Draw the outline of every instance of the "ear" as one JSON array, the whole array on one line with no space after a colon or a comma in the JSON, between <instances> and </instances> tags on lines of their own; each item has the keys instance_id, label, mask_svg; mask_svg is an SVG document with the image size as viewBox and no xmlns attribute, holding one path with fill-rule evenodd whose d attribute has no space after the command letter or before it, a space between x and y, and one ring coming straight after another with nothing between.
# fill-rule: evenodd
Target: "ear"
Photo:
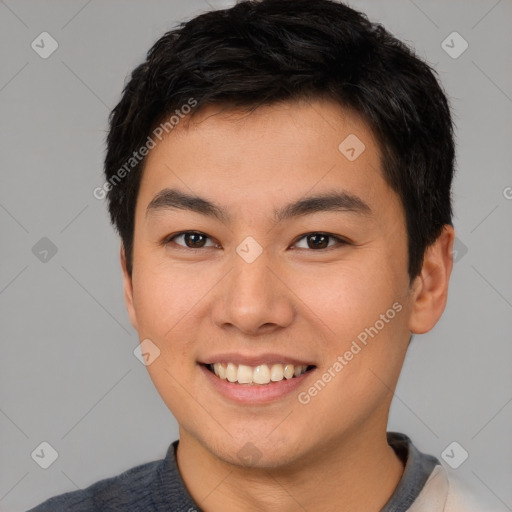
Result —
<instances>
[{"instance_id":1,"label":"ear","mask_svg":"<svg viewBox=\"0 0 512 512\"><path fill-rule=\"evenodd\" d=\"M120 258L123 277L124 294L125 302L132 326L138 331L137 321L136 316L133 300L133 289L132 276L130 276L127 269L126 260L126 256L123 244L121 242L120 254Z\"/></svg>"},{"instance_id":2,"label":"ear","mask_svg":"<svg viewBox=\"0 0 512 512\"><path fill-rule=\"evenodd\" d=\"M412 311L409 322L409 330L416 334L422 334L431 330L439 320L446 306L449 281L453 265L453 246L455 235L453 227L449 225L445 225L441 234L432 245L426 249L420 274L415 278L412 289L413 289Z\"/></svg>"}]
</instances>

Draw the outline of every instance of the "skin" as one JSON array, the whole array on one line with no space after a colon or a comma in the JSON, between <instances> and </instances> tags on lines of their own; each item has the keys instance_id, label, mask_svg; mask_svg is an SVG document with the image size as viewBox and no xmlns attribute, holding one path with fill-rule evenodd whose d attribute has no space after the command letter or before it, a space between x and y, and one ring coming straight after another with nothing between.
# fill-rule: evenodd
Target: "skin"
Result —
<instances>
[{"instance_id":1,"label":"skin","mask_svg":"<svg viewBox=\"0 0 512 512\"><path fill-rule=\"evenodd\" d=\"M407 271L407 239L404 210L395 192L386 184L381 171L379 147L368 125L355 114L328 100L264 106L249 114L212 106L205 107L188 123L183 121L148 154L136 207L132 277L127 274L124 251L121 247L125 299L130 318L141 340L148 338L160 349L160 356L147 368L155 387L179 423L178 467L189 493L204 512L257 511L379 511L393 493L403 473L403 465L386 441L387 416L411 335L430 331L445 309L452 262L453 228L447 225L438 240L426 250L422 271L411 283ZM266 405L239 405L223 397L208 383L197 362L222 351L249 354L278 352L309 361L318 366L298 391ZM272 219L273 209L303 197L340 188L362 199L371 209L369 216L345 211L319 212L275 223ZM307 405L298 402L297 393L306 390L342 355L365 328L371 326L397 301L403 308ZM146 215L147 206L163 188L175 188L207 198L226 209L233 218L228 223L180 208ZM363 153L351 162L337 148L349 134L355 134L366 145ZM249 235L261 245L263 253L250 265L234 250ZM194 243L182 236L165 245L160 242L170 235L187 229L204 233L203 248L193 251ZM323 232L350 240L345 245L328 238L328 249L317 249L304 235ZM236 454L248 442L258 448L259 458L245 466Z\"/></svg>"}]
</instances>

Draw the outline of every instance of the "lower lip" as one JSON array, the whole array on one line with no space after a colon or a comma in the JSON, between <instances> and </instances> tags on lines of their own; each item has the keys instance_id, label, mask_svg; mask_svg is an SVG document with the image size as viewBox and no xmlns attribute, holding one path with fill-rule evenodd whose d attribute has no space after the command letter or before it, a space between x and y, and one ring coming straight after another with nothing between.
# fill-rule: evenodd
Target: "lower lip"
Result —
<instances>
[{"instance_id":1,"label":"lower lip","mask_svg":"<svg viewBox=\"0 0 512 512\"><path fill-rule=\"evenodd\" d=\"M306 372L298 377L294 377L290 379L284 379L280 381L267 384L244 384L232 383L227 380L221 379L212 372L203 364L199 364L201 370L213 387L223 396L241 404L263 404L272 402L281 398L291 393L295 390L313 373L315 369Z\"/></svg>"}]
</instances>

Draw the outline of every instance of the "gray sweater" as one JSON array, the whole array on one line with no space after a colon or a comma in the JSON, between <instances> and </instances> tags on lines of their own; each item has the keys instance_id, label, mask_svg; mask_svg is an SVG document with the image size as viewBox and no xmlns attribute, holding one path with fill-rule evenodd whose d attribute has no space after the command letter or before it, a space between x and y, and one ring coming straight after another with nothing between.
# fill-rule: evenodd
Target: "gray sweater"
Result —
<instances>
[{"instance_id":1,"label":"gray sweater","mask_svg":"<svg viewBox=\"0 0 512 512\"><path fill-rule=\"evenodd\" d=\"M200 508L193 500L187 491L177 468L176 457L177 440L170 444L164 459L142 464L113 477L98 481L86 488L53 497L27 512L111 512L115 511L142 512L201 512ZM387 432L388 444L390 444L405 465L404 473L394 493L381 512L406 512L418 496L435 467L440 464L437 458L418 451L406 435L394 432Z\"/></svg>"}]
</instances>

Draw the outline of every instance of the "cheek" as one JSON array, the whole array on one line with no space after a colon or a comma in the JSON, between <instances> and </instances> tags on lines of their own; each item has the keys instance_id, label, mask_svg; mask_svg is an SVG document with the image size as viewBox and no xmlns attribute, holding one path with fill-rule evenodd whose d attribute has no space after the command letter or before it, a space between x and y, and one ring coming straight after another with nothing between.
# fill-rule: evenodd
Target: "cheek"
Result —
<instances>
[{"instance_id":1,"label":"cheek","mask_svg":"<svg viewBox=\"0 0 512 512\"><path fill-rule=\"evenodd\" d=\"M162 266L149 264L145 266L140 265L133 274L134 302L138 323L140 339L148 339L158 347L159 355L146 368L154 385L164 402L177 418L183 422L188 410L196 403L190 400L190 391L185 391L192 388L188 380L195 369L196 361L194 340L198 339L194 334L194 328L197 324L194 319L194 306L200 297L197 283L189 279L184 272L164 272Z\"/></svg>"},{"instance_id":2,"label":"cheek","mask_svg":"<svg viewBox=\"0 0 512 512\"><path fill-rule=\"evenodd\" d=\"M380 285L373 279L356 279L356 272L328 281L334 289L327 292L318 282L305 283L301 293L305 303L310 305L315 314L310 316L324 336L322 340L322 367L317 380L310 388L299 390L306 394L305 399L311 400L310 411L315 411L314 418L327 414L331 416L334 432L341 425L357 425L367 419L392 397L390 391L399 375L407 347L406 322L406 305L399 301L391 289Z\"/></svg>"},{"instance_id":3,"label":"cheek","mask_svg":"<svg viewBox=\"0 0 512 512\"><path fill-rule=\"evenodd\" d=\"M343 369L337 364L336 383L331 389L338 388L348 400L357 397L365 401L375 390L375 386L385 392L382 384L371 370L387 383L392 381L400 370L408 341L407 320L407 297L404 293L406 280L387 263L379 265L366 255L367 264L362 265L363 258L337 268L311 273L296 283L293 289L307 307L302 309L322 335L322 362L325 369L332 367L341 355Z\"/></svg>"},{"instance_id":4,"label":"cheek","mask_svg":"<svg viewBox=\"0 0 512 512\"><path fill-rule=\"evenodd\" d=\"M173 332L179 325L180 321L186 321L187 315L193 308L194 304L197 300L197 279L188 276L186 272L164 270L163 265L148 265L140 265L134 273L133 281L134 293L134 307L136 311L141 336L154 337L159 340L164 341L167 337L172 336Z\"/></svg>"},{"instance_id":5,"label":"cheek","mask_svg":"<svg viewBox=\"0 0 512 512\"><path fill-rule=\"evenodd\" d=\"M301 273L300 278L294 278L293 290L301 300L310 310L310 314L323 322L327 332L331 335L343 339L355 335L366 327L375 323L381 313L385 313L401 295L401 286L395 277L389 277L394 272L384 264L373 261L367 257L345 262L341 265L331 265L324 268L319 267L313 271Z\"/></svg>"}]
</instances>

